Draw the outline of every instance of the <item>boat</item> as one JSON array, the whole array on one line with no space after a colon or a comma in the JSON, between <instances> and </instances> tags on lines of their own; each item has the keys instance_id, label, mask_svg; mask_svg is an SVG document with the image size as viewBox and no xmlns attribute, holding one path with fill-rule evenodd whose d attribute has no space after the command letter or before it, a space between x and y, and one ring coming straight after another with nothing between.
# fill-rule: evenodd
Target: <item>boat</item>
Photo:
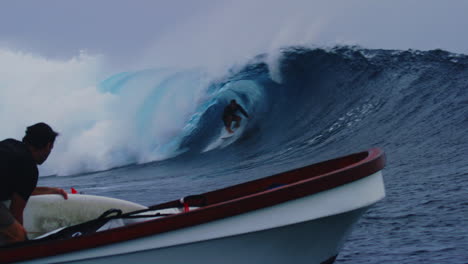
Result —
<instances>
[{"instance_id":1,"label":"boat","mask_svg":"<svg viewBox=\"0 0 468 264\"><path fill-rule=\"evenodd\" d=\"M112 209L103 213L100 217L80 224L62 228L34 239L0 247L0 263L161 263L182 264L199 263L270 263L333 263L354 225L368 208L385 197L385 192L382 171L385 165L385 154L380 148L373 148L365 151L287 171L267 177L216 190L150 206L146 209L123 213L118 209Z\"/></svg>"}]
</instances>

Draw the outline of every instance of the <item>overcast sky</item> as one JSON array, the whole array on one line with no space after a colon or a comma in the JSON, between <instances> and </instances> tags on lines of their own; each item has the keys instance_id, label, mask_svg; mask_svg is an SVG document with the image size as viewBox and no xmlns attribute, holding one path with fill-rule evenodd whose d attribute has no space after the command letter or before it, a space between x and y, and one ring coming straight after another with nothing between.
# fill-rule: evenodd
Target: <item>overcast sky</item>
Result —
<instances>
[{"instance_id":1,"label":"overcast sky","mask_svg":"<svg viewBox=\"0 0 468 264\"><path fill-rule=\"evenodd\" d=\"M464 0L321 0L235 0L174 0L170 1L156 0L21 0L8 1L0 1L0 48L36 54L50 59L66 59L77 55L81 50L93 55L103 55L108 62L125 65L177 63L182 64L188 61L199 63L247 57L283 46L300 44L307 45L319 45L352 44L369 48L412 49L425 50L439 48L458 53L468 54L468 1Z\"/></svg>"}]
</instances>

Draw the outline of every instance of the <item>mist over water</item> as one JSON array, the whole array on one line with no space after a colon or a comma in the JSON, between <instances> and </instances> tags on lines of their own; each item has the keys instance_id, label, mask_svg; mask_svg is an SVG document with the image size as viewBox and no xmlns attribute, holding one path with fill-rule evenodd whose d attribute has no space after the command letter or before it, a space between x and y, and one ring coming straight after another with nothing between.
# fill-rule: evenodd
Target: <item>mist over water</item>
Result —
<instances>
[{"instance_id":1,"label":"mist over water","mask_svg":"<svg viewBox=\"0 0 468 264\"><path fill-rule=\"evenodd\" d=\"M103 74L99 75L99 58L81 55L68 61L52 61L32 55L4 51L0 53L1 61L6 63L1 71L5 75L0 77L1 95L1 108L0 122L9 126L3 126L0 136L21 139L27 126L39 122L47 122L60 133L49 161L40 168L43 175L54 174L65 175L102 170L125 165L163 159L172 156L177 149L171 149L170 143L181 131L197 105L204 95L208 80L204 73L196 70L167 70L151 69L120 73L105 79Z\"/></svg>"}]
</instances>

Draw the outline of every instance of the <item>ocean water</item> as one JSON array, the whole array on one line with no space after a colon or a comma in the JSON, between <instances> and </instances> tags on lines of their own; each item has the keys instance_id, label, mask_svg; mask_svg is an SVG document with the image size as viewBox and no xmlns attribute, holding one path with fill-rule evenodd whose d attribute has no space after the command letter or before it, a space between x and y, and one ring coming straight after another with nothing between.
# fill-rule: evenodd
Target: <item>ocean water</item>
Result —
<instances>
[{"instance_id":1,"label":"ocean water","mask_svg":"<svg viewBox=\"0 0 468 264\"><path fill-rule=\"evenodd\" d=\"M150 205L247 181L313 163L375 147L381 147L387 154L387 165L383 172L387 196L368 211L355 226L335 263L468 263L468 56L438 50L426 51L372 50L353 47L340 47L325 49L292 47L283 50L275 63L269 63L266 54L253 58L246 66L234 68L229 74L212 79L199 69L176 71L164 69L149 69L115 74L96 84L96 95L109 97L105 115L98 111L80 120L80 127L64 131L56 146L57 154L49 159L49 168L59 168L49 176L40 177L40 185L73 187L84 193L114 197ZM242 121L242 129L231 141L219 141L222 128L221 113L224 106L230 99L237 99L252 117ZM80 155L73 156L65 145L81 150ZM67 139L68 131L82 131L72 136ZM55 129L61 131L59 121Z\"/></svg>"}]
</instances>

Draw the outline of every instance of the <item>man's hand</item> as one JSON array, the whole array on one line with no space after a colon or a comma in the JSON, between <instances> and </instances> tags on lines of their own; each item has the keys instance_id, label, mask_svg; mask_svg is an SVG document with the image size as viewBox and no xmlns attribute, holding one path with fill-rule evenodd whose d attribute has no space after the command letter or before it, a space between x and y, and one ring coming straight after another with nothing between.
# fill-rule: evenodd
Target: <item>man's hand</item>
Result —
<instances>
[{"instance_id":1,"label":"man's hand","mask_svg":"<svg viewBox=\"0 0 468 264\"><path fill-rule=\"evenodd\" d=\"M68 199L68 193L64 190L60 188L55 188L57 192L56 193L61 195L65 198L63 199Z\"/></svg>"},{"instance_id":2,"label":"man's hand","mask_svg":"<svg viewBox=\"0 0 468 264\"><path fill-rule=\"evenodd\" d=\"M64 199L68 199L68 193L64 190L60 188L50 187L36 187L32 194L32 195L36 195L53 194L57 194L62 195Z\"/></svg>"}]
</instances>

